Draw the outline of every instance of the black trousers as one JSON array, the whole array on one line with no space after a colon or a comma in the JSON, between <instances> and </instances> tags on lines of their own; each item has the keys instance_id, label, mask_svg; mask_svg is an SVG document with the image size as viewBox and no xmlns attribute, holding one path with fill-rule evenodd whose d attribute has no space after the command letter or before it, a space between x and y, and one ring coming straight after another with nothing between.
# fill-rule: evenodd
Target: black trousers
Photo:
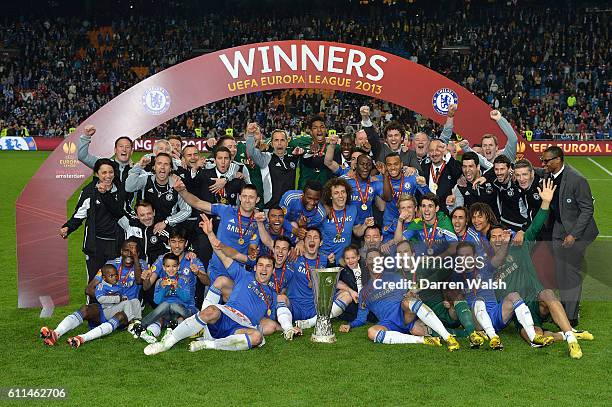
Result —
<instances>
[{"instance_id":1,"label":"black trousers","mask_svg":"<svg viewBox=\"0 0 612 407\"><path fill-rule=\"evenodd\" d=\"M555 271L560 299L569 320L579 320L579 304L581 299L583 275L582 274L582 266L587 246L590 242L576 241L572 247L566 248L562 247L563 240L553 240L552 244L555 261Z\"/></svg>"}]
</instances>

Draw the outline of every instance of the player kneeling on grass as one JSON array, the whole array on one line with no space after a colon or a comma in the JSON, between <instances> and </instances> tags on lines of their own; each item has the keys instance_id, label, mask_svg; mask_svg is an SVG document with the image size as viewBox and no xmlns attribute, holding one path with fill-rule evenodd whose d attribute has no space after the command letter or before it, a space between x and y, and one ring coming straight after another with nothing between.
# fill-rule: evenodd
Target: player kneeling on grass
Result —
<instances>
[{"instance_id":1,"label":"player kneeling on grass","mask_svg":"<svg viewBox=\"0 0 612 407\"><path fill-rule=\"evenodd\" d=\"M143 329L139 337L150 343L155 343L163 325L176 325L197 312L195 305L194 295L195 289L195 279L191 277L192 271L186 268L185 270L179 271L179 267L180 261L178 256L173 253L168 253L163 256L163 272L158 279L155 286L154 302L159 305L142 320L142 325ZM166 331L166 335L173 331L169 327ZM144 278L148 278L147 272L143 273Z\"/></svg>"},{"instance_id":2,"label":"player kneeling on grass","mask_svg":"<svg viewBox=\"0 0 612 407\"><path fill-rule=\"evenodd\" d=\"M463 259L462 264L472 264L473 267L468 268L461 273L465 280L464 291L468 302L474 313L476 319L490 340L489 345L492 350L503 350L503 345L497 333L506 327L514 315L526 333L531 343L541 346L546 346L552 343L552 338L543 336L535 331L534 324L530 310L517 292L511 292L504 296L501 301L497 301L495 292L490 284L493 280L494 269L488 262L480 269L474 266L476 253L474 245L469 242L460 242L457 246L457 258Z\"/></svg>"},{"instance_id":3,"label":"player kneeling on grass","mask_svg":"<svg viewBox=\"0 0 612 407\"><path fill-rule=\"evenodd\" d=\"M64 318L54 331L45 326L39 330L45 344L51 346L55 344L60 336L77 327L86 319L92 325L100 324L84 334L69 338L67 342L75 349L85 342L90 341L109 334L121 326L126 326L132 319L140 317L141 309L140 303L137 298L129 300L125 297L123 287L120 283L117 270L113 265L107 264L101 268L103 281L96 285L95 294L98 304L85 305L80 309Z\"/></svg>"},{"instance_id":4,"label":"player kneeling on grass","mask_svg":"<svg viewBox=\"0 0 612 407\"><path fill-rule=\"evenodd\" d=\"M405 344L410 343L440 346L440 338L426 336L429 326L446 341L448 350L453 351L460 348L456 338L449 333L441 322L430 308L404 289L395 287L402 281L401 274L389 271L383 271L381 267L375 266L376 258L382 256L381 252L375 249L370 249L366 256L366 263L371 279L359 294L359 308L357 318L349 324L340 325L340 332L349 332L351 328L359 327L366 323L369 310L378 318L379 322L368 329L368 338L374 342L386 344Z\"/></svg>"},{"instance_id":5,"label":"player kneeling on grass","mask_svg":"<svg viewBox=\"0 0 612 407\"><path fill-rule=\"evenodd\" d=\"M274 269L274 259L269 256L261 256L256 260L255 273L249 272L239 263L224 255L222 251L215 248L216 253L234 284L233 288L228 301L225 305L214 304L208 306L203 310L182 322L178 327L160 341L147 346L144 351L147 356L166 351L182 339L187 338L204 330L204 337L190 344L190 351L194 352L203 349L232 350L230 351L247 350L254 346L260 346L264 340L263 334L254 325L252 321L257 323L265 316L271 316L273 309L277 307L276 293L268 284ZM207 235L212 229L212 223L204 216L200 225Z\"/></svg>"}]
</instances>

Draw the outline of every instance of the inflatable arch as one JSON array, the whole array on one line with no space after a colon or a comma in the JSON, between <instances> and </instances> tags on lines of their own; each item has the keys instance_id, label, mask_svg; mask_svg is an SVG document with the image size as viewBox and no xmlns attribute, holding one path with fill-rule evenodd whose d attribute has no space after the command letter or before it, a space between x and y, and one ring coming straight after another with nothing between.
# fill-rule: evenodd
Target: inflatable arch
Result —
<instances>
[{"instance_id":1,"label":"inflatable arch","mask_svg":"<svg viewBox=\"0 0 612 407\"><path fill-rule=\"evenodd\" d=\"M486 133L496 134L503 146L506 138L489 116L490 107L463 87L432 70L397 56L372 49L347 44L316 41L280 41L246 45L203 55L171 67L144 80L124 92L91 115L51 154L26 186L16 205L19 307L38 307L50 297L55 304L66 304L68 300L68 274L67 241L59 238L58 229L66 220L66 201L92 172L78 161L76 154L78 139L86 124L93 124L98 130L90 146L90 153L104 157L113 155L114 140L119 136L127 136L133 140L172 118L196 108L228 97L261 91L291 88L317 88L364 94L403 106L443 125L449 104L457 103L459 107L454 130L463 137L474 142ZM521 141L517 151L530 157L534 153Z\"/></svg>"}]
</instances>

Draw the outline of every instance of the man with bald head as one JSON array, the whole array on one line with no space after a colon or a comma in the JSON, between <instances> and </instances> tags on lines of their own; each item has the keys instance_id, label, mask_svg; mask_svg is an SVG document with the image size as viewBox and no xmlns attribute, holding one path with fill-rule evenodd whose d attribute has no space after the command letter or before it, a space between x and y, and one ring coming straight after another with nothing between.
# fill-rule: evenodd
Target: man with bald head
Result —
<instances>
[{"instance_id":1,"label":"man with bald head","mask_svg":"<svg viewBox=\"0 0 612 407\"><path fill-rule=\"evenodd\" d=\"M413 138L413 143L418 160L421 166L422 166L429 161L428 154L430 140L428 135L422 132L417 132Z\"/></svg>"},{"instance_id":2,"label":"man with bald head","mask_svg":"<svg viewBox=\"0 0 612 407\"><path fill-rule=\"evenodd\" d=\"M462 174L462 168L460 163L450 156L447 162L444 158L446 151L446 144L439 139L433 139L429 144L429 162L423 165L423 172L430 190L436 195L441 202L446 202L446 198L452 194L452 190L455 185Z\"/></svg>"}]
</instances>

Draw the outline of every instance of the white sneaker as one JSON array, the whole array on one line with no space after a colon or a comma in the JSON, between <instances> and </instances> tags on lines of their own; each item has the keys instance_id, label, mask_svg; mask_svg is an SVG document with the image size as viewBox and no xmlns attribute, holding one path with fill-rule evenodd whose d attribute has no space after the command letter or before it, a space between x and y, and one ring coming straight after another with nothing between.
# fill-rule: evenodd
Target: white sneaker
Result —
<instances>
[{"instance_id":1,"label":"white sneaker","mask_svg":"<svg viewBox=\"0 0 612 407\"><path fill-rule=\"evenodd\" d=\"M192 352L196 352L205 349L214 349L214 341L208 340L196 340L191 342L190 341L189 351Z\"/></svg>"},{"instance_id":2,"label":"white sneaker","mask_svg":"<svg viewBox=\"0 0 612 407\"><path fill-rule=\"evenodd\" d=\"M145 347L144 351L145 355L154 355L168 350L168 348L166 347L164 342L156 342Z\"/></svg>"},{"instance_id":3,"label":"white sneaker","mask_svg":"<svg viewBox=\"0 0 612 407\"><path fill-rule=\"evenodd\" d=\"M163 337L162 337L161 341L164 341L172 332L173 331L172 328L167 328L164 333Z\"/></svg>"},{"instance_id":4,"label":"white sneaker","mask_svg":"<svg viewBox=\"0 0 612 407\"><path fill-rule=\"evenodd\" d=\"M141 332L140 337L142 339L148 343L148 344L152 344L157 342L157 338L151 334L148 330Z\"/></svg>"}]
</instances>

